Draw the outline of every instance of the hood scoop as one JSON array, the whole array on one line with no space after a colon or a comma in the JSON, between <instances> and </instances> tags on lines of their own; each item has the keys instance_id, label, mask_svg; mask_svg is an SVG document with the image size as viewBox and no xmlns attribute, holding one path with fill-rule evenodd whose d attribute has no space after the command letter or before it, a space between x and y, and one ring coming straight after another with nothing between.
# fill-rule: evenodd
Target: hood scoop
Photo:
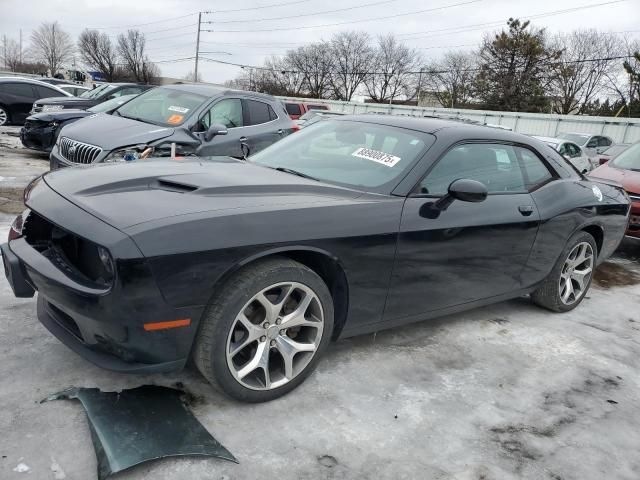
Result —
<instances>
[{"instance_id":1,"label":"hood scoop","mask_svg":"<svg viewBox=\"0 0 640 480\"><path fill-rule=\"evenodd\" d=\"M177 193L187 193L192 192L198 189L198 187L193 185L183 183L164 179L158 179L157 184L157 188Z\"/></svg>"}]
</instances>

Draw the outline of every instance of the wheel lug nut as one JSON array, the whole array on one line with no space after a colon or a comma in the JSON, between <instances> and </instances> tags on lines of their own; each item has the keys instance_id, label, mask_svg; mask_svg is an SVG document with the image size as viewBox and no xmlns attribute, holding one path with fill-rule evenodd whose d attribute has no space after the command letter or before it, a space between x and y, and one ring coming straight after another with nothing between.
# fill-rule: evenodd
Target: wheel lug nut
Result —
<instances>
[{"instance_id":1,"label":"wheel lug nut","mask_svg":"<svg viewBox=\"0 0 640 480\"><path fill-rule=\"evenodd\" d=\"M273 348L276 344L275 340L271 340L270 344Z\"/></svg>"},{"instance_id":2,"label":"wheel lug nut","mask_svg":"<svg viewBox=\"0 0 640 480\"><path fill-rule=\"evenodd\" d=\"M261 336L260 339L261 342L264 342L266 340L266 336Z\"/></svg>"},{"instance_id":3,"label":"wheel lug nut","mask_svg":"<svg viewBox=\"0 0 640 480\"><path fill-rule=\"evenodd\" d=\"M270 326L269 322L265 322L263 325L263 328L268 328Z\"/></svg>"},{"instance_id":4,"label":"wheel lug nut","mask_svg":"<svg viewBox=\"0 0 640 480\"><path fill-rule=\"evenodd\" d=\"M281 321L281 319L277 319L276 321L276 325L280 325Z\"/></svg>"},{"instance_id":5,"label":"wheel lug nut","mask_svg":"<svg viewBox=\"0 0 640 480\"><path fill-rule=\"evenodd\" d=\"M286 330L285 329L281 329L279 333L280 333L280 335L284 336L286 334Z\"/></svg>"}]
</instances>

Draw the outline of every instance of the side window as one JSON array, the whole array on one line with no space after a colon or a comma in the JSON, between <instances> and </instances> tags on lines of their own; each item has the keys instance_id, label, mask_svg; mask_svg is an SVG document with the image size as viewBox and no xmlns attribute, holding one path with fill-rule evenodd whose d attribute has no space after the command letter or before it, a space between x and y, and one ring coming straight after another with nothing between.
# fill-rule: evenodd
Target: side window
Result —
<instances>
[{"instance_id":1,"label":"side window","mask_svg":"<svg viewBox=\"0 0 640 480\"><path fill-rule=\"evenodd\" d=\"M553 177L547 167L538 156L528 149L520 147L514 147L519 156L521 161L524 179L524 185L527 191L552 179Z\"/></svg>"},{"instance_id":2,"label":"side window","mask_svg":"<svg viewBox=\"0 0 640 480\"><path fill-rule=\"evenodd\" d=\"M265 123L270 121L273 119L271 115L273 113L271 107L266 103L258 101L246 99L248 100L245 100L248 112L248 125L257 125Z\"/></svg>"},{"instance_id":3,"label":"side window","mask_svg":"<svg viewBox=\"0 0 640 480\"><path fill-rule=\"evenodd\" d=\"M605 137L599 137L598 142L598 147L603 147L610 146L612 142L611 141L609 138Z\"/></svg>"},{"instance_id":4,"label":"side window","mask_svg":"<svg viewBox=\"0 0 640 480\"><path fill-rule=\"evenodd\" d=\"M61 93L57 91L43 86L37 85L35 87L39 100L40 98L55 97L59 97L63 95Z\"/></svg>"},{"instance_id":5,"label":"side window","mask_svg":"<svg viewBox=\"0 0 640 480\"><path fill-rule=\"evenodd\" d=\"M581 156L581 151L580 149L577 145L570 143L567 144L567 151L570 158L575 158Z\"/></svg>"},{"instance_id":6,"label":"side window","mask_svg":"<svg viewBox=\"0 0 640 480\"><path fill-rule=\"evenodd\" d=\"M598 143L598 139L599 137L595 136L597 137L592 137L589 141L586 146L588 148L593 148L597 147Z\"/></svg>"},{"instance_id":7,"label":"side window","mask_svg":"<svg viewBox=\"0 0 640 480\"><path fill-rule=\"evenodd\" d=\"M301 113L300 105L298 104L290 103L286 103L285 105L287 113L290 115L300 115Z\"/></svg>"},{"instance_id":8,"label":"side window","mask_svg":"<svg viewBox=\"0 0 640 480\"><path fill-rule=\"evenodd\" d=\"M5 93L16 96L23 97L34 98L34 93L30 85L25 83L8 83L0 86L0 90L1 90Z\"/></svg>"},{"instance_id":9,"label":"side window","mask_svg":"<svg viewBox=\"0 0 640 480\"><path fill-rule=\"evenodd\" d=\"M558 154L559 153L562 155L567 155L569 154L568 149L568 144L563 142L558 150Z\"/></svg>"},{"instance_id":10,"label":"side window","mask_svg":"<svg viewBox=\"0 0 640 480\"><path fill-rule=\"evenodd\" d=\"M490 193L511 192L522 192L527 190L527 185L518 161L514 147L500 144L465 144L454 147L445 154L420 184L420 194L442 195L446 194L449 184L457 179L471 179L479 181L485 185Z\"/></svg>"},{"instance_id":11,"label":"side window","mask_svg":"<svg viewBox=\"0 0 640 480\"><path fill-rule=\"evenodd\" d=\"M240 99L223 99L212 106L205 114L200 121L201 126L204 130L208 129L211 124L216 123L224 124L227 128L243 127L243 118L242 103Z\"/></svg>"}]
</instances>

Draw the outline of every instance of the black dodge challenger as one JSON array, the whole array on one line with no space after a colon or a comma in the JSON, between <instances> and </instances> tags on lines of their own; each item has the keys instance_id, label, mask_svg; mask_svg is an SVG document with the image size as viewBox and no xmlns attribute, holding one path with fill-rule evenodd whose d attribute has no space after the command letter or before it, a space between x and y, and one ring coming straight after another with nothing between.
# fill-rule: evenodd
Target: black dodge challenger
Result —
<instances>
[{"instance_id":1,"label":"black dodge challenger","mask_svg":"<svg viewBox=\"0 0 640 480\"><path fill-rule=\"evenodd\" d=\"M226 158L139 161L56 171L34 181L25 191L26 210L12 225L8 243L1 246L6 274L17 296L31 296L38 290L38 317L45 327L77 353L103 367L124 372L154 372L181 369L190 357L205 377L232 397L251 402L271 400L295 388L314 368L330 340L409 323L529 294L534 303L556 312L571 310L583 301L595 267L613 252L623 237L628 222L629 200L620 186L583 177L552 149L532 138L502 130L435 119L365 115L327 119L286 138L245 161Z\"/></svg>"}]
</instances>

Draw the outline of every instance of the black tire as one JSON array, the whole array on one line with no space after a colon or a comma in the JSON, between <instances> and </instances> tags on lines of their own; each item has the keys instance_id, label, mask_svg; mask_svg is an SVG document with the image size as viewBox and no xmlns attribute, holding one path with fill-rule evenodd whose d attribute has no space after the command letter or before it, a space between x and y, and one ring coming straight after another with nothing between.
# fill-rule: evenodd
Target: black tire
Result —
<instances>
[{"instance_id":1,"label":"black tire","mask_svg":"<svg viewBox=\"0 0 640 480\"><path fill-rule=\"evenodd\" d=\"M572 310L581 303L589 289L593 276L593 270L586 283L585 287L577 300L569 305L563 302L560 296L560 290L559 285L561 273L564 265L569 255L576 246L583 242L590 243L594 256L592 269L595 269L598 249L593 236L586 232L581 231L575 233L569 240L565 248L550 273L540 286L531 294L531 298L534 303L542 307L555 312L564 312Z\"/></svg>"},{"instance_id":2,"label":"black tire","mask_svg":"<svg viewBox=\"0 0 640 480\"><path fill-rule=\"evenodd\" d=\"M294 389L303 382L314 369L328 345L332 334L334 314L332 297L325 283L314 271L303 265L285 257L271 257L244 267L227 280L221 289L214 294L203 317L195 343L193 353L193 359L198 369L213 387L235 399L246 402L266 402L279 397ZM230 331L239 313L252 297L266 288L280 282L298 282L312 289L321 304L324 317L324 325L319 346L311 360L301 372L282 386L268 390L254 390L243 385L233 376L227 363L226 349Z\"/></svg>"},{"instance_id":3,"label":"black tire","mask_svg":"<svg viewBox=\"0 0 640 480\"><path fill-rule=\"evenodd\" d=\"M10 113L8 109L1 105L0 106L0 111L4 112L4 114L6 117L6 121L2 122L1 118L2 120L3 115L0 114L0 123L1 121L0 126L7 126L11 124L11 117Z\"/></svg>"}]
</instances>

